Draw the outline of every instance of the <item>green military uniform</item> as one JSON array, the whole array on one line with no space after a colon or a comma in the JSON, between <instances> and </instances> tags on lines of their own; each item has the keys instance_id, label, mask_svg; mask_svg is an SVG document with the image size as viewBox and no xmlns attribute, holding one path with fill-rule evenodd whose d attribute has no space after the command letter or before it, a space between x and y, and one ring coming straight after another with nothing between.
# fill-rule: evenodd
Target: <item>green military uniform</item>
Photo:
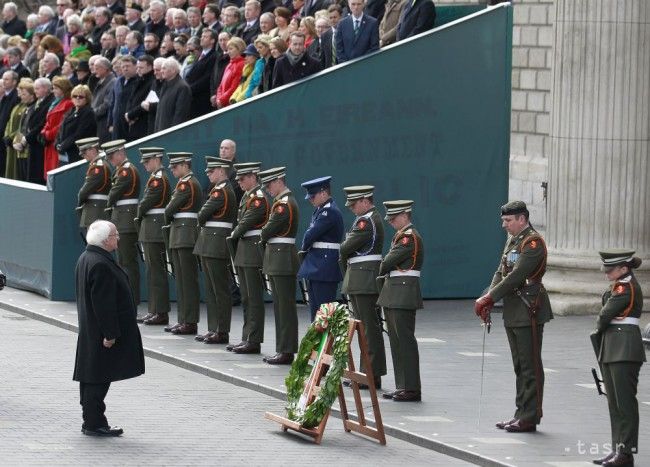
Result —
<instances>
[{"instance_id":1,"label":"green military uniform","mask_svg":"<svg viewBox=\"0 0 650 467\"><path fill-rule=\"evenodd\" d=\"M194 174L190 172L179 179L164 213L165 222L169 229L169 240L168 245L171 255L172 264L176 281L178 317L178 324L196 324L199 320L200 292L198 278L198 264L197 259L193 254L193 249L195 245L198 233L197 214L201 206L201 186ZM174 164L184 162L191 163L192 153L168 153L170 164Z\"/></svg>"},{"instance_id":2,"label":"green military uniform","mask_svg":"<svg viewBox=\"0 0 650 467\"><path fill-rule=\"evenodd\" d=\"M85 230L96 220L105 220L109 217L105 211L106 203L111 186L111 172L104 153L100 152L89 164L84 183L78 193L78 206L77 208L80 212L80 227ZM99 146L99 138L93 137L76 141L80 151Z\"/></svg>"},{"instance_id":3,"label":"green military uniform","mask_svg":"<svg viewBox=\"0 0 650 467\"><path fill-rule=\"evenodd\" d=\"M373 207L367 212L357 217L354 221L351 229L340 246L340 256L339 260L344 276L342 286L342 292L348 295L352 306L352 311L355 318L363 322L368 345L373 375L376 383L380 383L380 377L386 374L386 360L381 321L377 313L376 308L379 292L377 285L376 278L379 274L384 236L384 229L381 217L377 209ZM374 186L345 187L347 198L346 205L351 206L356 200L372 197ZM367 372L362 360L360 367L361 372Z\"/></svg>"},{"instance_id":4,"label":"green military uniform","mask_svg":"<svg viewBox=\"0 0 650 467\"><path fill-rule=\"evenodd\" d=\"M261 241L264 246L263 271L270 278L274 307L276 338L276 354L295 354L298 349L298 323L296 301L296 276L299 266L295 240L298 227L299 216L298 205L293 194L288 188L274 197L268 221L261 230ZM264 185L276 179L285 177L285 168L281 167L260 172L259 176ZM275 363L272 358L268 363Z\"/></svg>"},{"instance_id":5,"label":"green military uniform","mask_svg":"<svg viewBox=\"0 0 650 467\"><path fill-rule=\"evenodd\" d=\"M417 399L407 400L418 400L421 387L418 345L414 334L415 328L416 310L423 308L419 279L424 256L424 252L422 238L410 222L396 232L391 243L391 248L381 263L379 274L385 277L377 303L384 309L387 325L395 376L396 390L392 398L399 401L397 392L417 393ZM388 217L411 211L413 202L408 200L384 202Z\"/></svg>"},{"instance_id":6,"label":"green military uniform","mask_svg":"<svg viewBox=\"0 0 650 467\"><path fill-rule=\"evenodd\" d=\"M614 281L602 298L603 307L598 316L596 333L592 335L606 390L610 416L612 440L612 450L629 455L638 452L639 414L636 396L640 367L646 360L639 323L643 305L643 293L631 269L640 266L640 260L633 257L634 251L626 250L608 250L600 253L605 268L621 265L628 266L628 271Z\"/></svg>"},{"instance_id":7,"label":"green military uniform","mask_svg":"<svg viewBox=\"0 0 650 467\"><path fill-rule=\"evenodd\" d=\"M263 297L264 287L261 272L263 264L262 257L259 246L261 227L267 222L269 207L268 202L259 184L243 194L239 206L237 224L232 233L232 239L237 245L234 261L240 281L240 288L244 313L244 323L241 341L258 345L263 342L264 332L264 306ZM234 165L238 176L259 172L260 163L243 163Z\"/></svg>"},{"instance_id":8,"label":"green military uniform","mask_svg":"<svg viewBox=\"0 0 650 467\"><path fill-rule=\"evenodd\" d=\"M138 237L135 221L140 192L140 181L139 172L131 162L125 159L114 171L106 208L111 210L111 220L118 230L120 237L117 252L118 263L124 268L127 273L135 302L139 305L140 299L140 274L138 258L139 254L137 245ZM113 152L124 149L125 140L117 140L101 145L109 158Z\"/></svg>"},{"instance_id":9,"label":"green military uniform","mask_svg":"<svg viewBox=\"0 0 650 467\"><path fill-rule=\"evenodd\" d=\"M201 228L193 253L200 257L205 276L208 325L208 332L218 333L224 337L219 343L227 343L227 335L230 331L232 308L230 289L230 273L229 268L230 258L226 243L226 239L230 234L237 216L237 202L235 194L230 182L226 179L212 188L205 203L198 214L198 222ZM212 157L206 157L207 165L206 172L218 167L230 169L232 164L228 160ZM212 343L208 338L204 342Z\"/></svg>"},{"instance_id":10,"label":"green military uniform","mask_svg":"<svg viewBox=\"0 0 650 467\"><path fill-rule=\"evenodd\" d=\"M139 234L138 239L143 246L144 256L147 273L148 295L148 311L150 315L166 315L170 312L169 289L165 246L162 233L165 207L169 202L171 191L169 180L163 167L151 173L145 187L143 196L138 205L135 225L139 225ZM154 157L163 157L164 148L140 148L142 160Z\"/></svg>"},{"instance_id":11,"label":"green military uniform","mask_svg":"<svg viewBox=\"0 0 650 467\"><path fill-rule=\"evenodd\" d=\"M503 299L503 319L510 347L516 378L516 411L513 419L536 425L540 423L543 394L544 374L541 356L544 324L553 318L548 295L541 282L546 269L547 253L545 242L537 231L529 225L518 234L507 239L500 264L494 276L488 293L494 303ZM528 212L524 203L519 201L505 204L501 209L502 215L514 215ZM534 315L536 325L534 330L530 315Z\"/></svg>"}]
</instances>

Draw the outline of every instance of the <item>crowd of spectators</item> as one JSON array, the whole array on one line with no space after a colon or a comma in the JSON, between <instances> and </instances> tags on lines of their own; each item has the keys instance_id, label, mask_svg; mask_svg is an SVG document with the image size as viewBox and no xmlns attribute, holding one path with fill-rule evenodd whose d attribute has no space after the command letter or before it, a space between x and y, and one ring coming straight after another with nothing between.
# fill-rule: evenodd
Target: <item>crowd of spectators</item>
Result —
<instances>
[{"instance_id":1,"label":"crowd of spectators","mask_svg":"<svg viewBox=\"0 0 650 467\"><path fill-rule=\"evenodd\" d=\"M295 81L342 62L365 55L397 41L433 28L436 8L431 0L330 0L216 0L214 4L203 0L130 0L126 5L117 0L57 0L55 9L45 4L22 20L13 1L3 3L0 39L0 136L0 176L43 184L50 170L80 159L74 140L97 135L102 143L114 139L134 140Z\"/></svg>"}]
</instances>

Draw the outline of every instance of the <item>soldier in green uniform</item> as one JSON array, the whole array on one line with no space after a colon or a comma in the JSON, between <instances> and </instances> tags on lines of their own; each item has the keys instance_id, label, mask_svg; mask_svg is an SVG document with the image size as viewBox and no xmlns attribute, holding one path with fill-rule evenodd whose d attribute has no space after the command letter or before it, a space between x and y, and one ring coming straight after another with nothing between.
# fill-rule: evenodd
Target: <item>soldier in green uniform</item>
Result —
<instances>
[{"instance_id":1,"label":"soldier in green uniform","mask_svg":"<svg viewBox=\"0 0 650 467\"><path fill-rule=\"evenodd\" d=\"M124 146L126 140L114 140L101 145L102 150L106 153L107 159L115 169L112 179L112 183L107 202L107 210L111 211L111 222L117 227L120 238L117 251L118 263L126 270L136 305L140 303L140 272L138 258L139 254L137 245L138 237L135 221L140 192L140 181L139 172L132 163L128 160Z\"/></svg>"},{"instance_id":2,"label":"soldier in green uniform","mask_svg":"<svg viewBox=\"0 0 650 467\"><path fill-rule=\"evenodd\" d=\"M351 228L340 247L340 256L339 260L344 277L341 292L348 294L354 318L363 321L375 385L377 389L381 388L381 376L386 375L386 360L381 321L376 310L376 306L379 294L376 278L379 274L384 236L384 230L381 217L373 202L374 186L364 185L343 188L347 196L346 205L356 216ZM367 370L361 361L360 369L364 374ZM359 384L360 388L367 389L366 384Z\"/></svg>"},{"instance_id":3,"label":"soldier in green uniform","mask_svg":"<svg viewBox=\"0 0 650 467\"><path fill-rule=\"evenodd\" d=\"M262 275L262 257L259 246L261 229L268 219L269 205L259 184L257 175L260 169L261 163L257 162L234 164L237 174L237 181L244 193L239 205L237 224L228 240L233 244L237 243L234 263L239 277L241 294L244 311L244 323L242 335L242 342L236 345L228 345L225 349L238 353L260 353L264 334L264 304L263 297L264 289Z\"/></svg>"},{"instance_id":4,"label":"soldier in green uniform","mask_svg":"<svg viewBox=\"0 0 650 467\"><path fill-rule=\"evenodd\" d=\"M422 239L413 226L411 220L413 200L397 200L383 202L386 209L386 220L396 231L391 243L391 248L381 263L379 273L384 280L377 303L383 307L386 319L395 376L396 390L382 394L384 398L402 402L421 401L421 387L418 345L414 334L415 330L416 310L423 307L419 280L424 254Z\"/></svg>"},{"instance_id":5,"label":"soldier in green uniform","mask_svg":"<svg viewBox=\"0 0 650 467\"><path fill-rule=\"evenodd\" d=\"M199 317L200 295L198 277L198 261L193 252L198 233L197 214L201 206L201 185L191 171L192 153L186 152L168 153L172 174L178 181L164 214L165 222L163 229L168 229L163 235L168 235L167 245L170 251L171 260L176 283L178 319L178 323L172 326L165 327L165 331L175 334L196 334Z\"/></svg>"},{"instance_id":6,"label":"soldier in green uniform","mask_svg":"<svg viewBox=\"0 0 650 467\"><path fill-rule=\"evenodd\" d=\"M196 336L197 340L209 344L228 344L231 323L232 305L230 289L230 258L226 243L226 239L231 233L237 214L237 200L232 186L229 181L229 176L233 166L228 160L215 157L206 157L206 173L213 186L209 193L208 198L198 214L198 222L200 226L200 232L193 253L199 256L205 276L205 286L208 326L208 330L206 334Z\"/></svg>"},{"instance_id":7,"label":"soldier in green uniform","mask_svg":"<svg viewBox=\"0 0 650 467\"><path fill-rule=\"evenodd\" d=\"M592 462L609 467L634 466L633 453L638 452L639 421L638 401L636 397L639 374L641 366L646 360L639 323L643 305L643 296L640 286L632 271L641 265L641 259L634 256L635 251L623 249L613 249L599 252L603 263L603 269L607 278L612 284L602 297L602 308L597 319L596 330L592 335L592 340L600 366L607 395L610 417L612 440L612 452L607 456Z\"/></svg>"},{"instance_id":8,"label":"soldier in green uniform","mask_svg":"<svg viewBox=\"0 0 650 467\"><path fill-rule=\"evenodd\" d=\"M298 227L299 215L298 206L294 196L285 183L286 167L277 167L259 173L260 180L268 194L274 198L268 221L262 229L261 234L261 241L264 246L263 271L269 277L273 298L276 335L276 355L269 357L263 357L265 362L271 364L289 364L293 362L294 355L298 349L298 322L296 302L296 276L299 266L295 240Z\"/></svg>"},{"instance_id":9,"label":"soldier in green uniform","mask_svg":"<svg viewBox=\"0 0 650 467\"><path fill-rule=\"evenodd\" d=\"M105 154L99 151L99 138L95 137L91 137L78 140L74 143L78 146L80 154L89 164L84 183L78 193L78 207L76 208L80 213L80 225L84 239L85 237L85 232L90 225L96 220L107 220L108 217L105 211L106 203L111 186L111 173L109 165L105 158Z\"/></svg>"},{"instance_id":10,"label":"soldier in green uniform","mask_svg":"<svg viewBox=\"0 0 650 467\"><path fill-rule=\"evenodd\" d=\"M495 302L503 299L503 319L510 347L516 379L516 410L512 419L496 423L497 428L513 432L533 432L541 421L544 377L541 355L544 324L553 318L548 295L542 283L542 278L546 270L547 252L545 243L540 234L529 224L529 213L523 201L512 201L501 207L502 226L509 235L505 245L499 267L495 273L488 292L477 300L475 306L476 313L486 324L490 319L490 312Z\"/></svg>"},{"instance_id":11,"label":"soldier in green uniform","mask_svg":"<svg viewBox=\"0 0 650 467\"><path fill-rule=\"evenodd\" d=\"M168 277L167 270L166 252L162 234L162 227L164 223L164 210L170 199L171 191L169 180L162 165L164 149L156 147L139 148L141 156L141 162L150 175L145 187L143 196L138 206L135 222L139 229L138 239L143 247L144 257L147 273L148 295L148 314L142 318L138 318L138 322L143 322L147 325L166 325L169 321L168 314L170 310Z\"/></svg>"}]
</instances>

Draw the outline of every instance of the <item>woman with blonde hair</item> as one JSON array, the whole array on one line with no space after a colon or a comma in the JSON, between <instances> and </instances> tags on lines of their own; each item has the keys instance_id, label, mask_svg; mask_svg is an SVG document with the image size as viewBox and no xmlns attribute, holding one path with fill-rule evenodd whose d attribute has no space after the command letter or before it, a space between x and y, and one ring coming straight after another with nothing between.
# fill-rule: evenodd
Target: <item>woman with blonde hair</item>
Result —
<instances>
[{"instance_id":1,"label":"woman with blonde hair","mask_svg":"<svg viewBox=\"0 0 650 467\"><path fill-rule=\"evenodd\" d=\"M305 48L307 49L316 38L317 40L317 34L315 22L315 18L308 16L301 19L298 31L305 35Z\"/></svg>"},{"instance_id":2,"label":"woman with blonde hair","mask_svg":"<svg viewBox=\"0 0 650 467\"><path fill-rule=\"evenodd\" d=\"M243 54L245 64L242 70L242 74L239 85L233 93L230 99L230 104L240 102L252 96L252 90L249 94L249 88L251 87L255 69L259 56L259 54L254 44L249 44Z\"/></svg>"},{"instance_id":3,"label":"woman with blonde hair","mask_svg":"<svg viewBox=\"0 0 650 467\"><path fill-rule=\"evenodd\" d=\"M92 95L90 89L85 85L77 85L72 90L71 97L74 107L69 111L65 115L56 138L56 142L55 146L59 155L59 166L74 162L80 160L79 150L75 142L77 140L97 135L97 126L95 114L91 106Z\"/></svg>"},{"instance_id":4,"label":"woman with blonde hair","mask_svg":"<svg viewBox=\"0 0 650 467\"><path fill-rule=\"evenodd\" d=\"M59 166L59 155L55 145L57 135L66 113L74 106L70 98L72 86L68 78L57 76L52 79L52 86L54 99L50 105L46 118L45 126L41 132L45 147L44 154L44 177L47 181L47 173Z\"/></svg>"},{"instance_id":5,"label":"woman with blonde hair","mask_svg":"<svg viewBox=\"0 0 650 467\"><path fill-rule=\"evenodd\" d=\"M232 37L227 44L227 50L230 60L224 71L222 79L216 92L216 107L220 109L230 104L230 99L240 82L242 76L242 72L245 64L242 55L246 47L244 40L238 37Z\"/></svg>"},{"instance_id":6,"label":"woman with blonde hair","mask_svg":"<svg viewBox=\"0 0 650 467\"><path fill-rule=\"evenodd\" d=\"M25 87L31 87L33 92L32 80L24 77L19 83L17 87L17 91L20 102L14 106L12 110L4 132L4 143L6 147L5 177L10 179L25 180L19 176L18 159L19 150L15 145L16 142L22 142L23 137L19 130L21 121L31 102L27 103L25 96Z\"/></svg>"}]
</instances>

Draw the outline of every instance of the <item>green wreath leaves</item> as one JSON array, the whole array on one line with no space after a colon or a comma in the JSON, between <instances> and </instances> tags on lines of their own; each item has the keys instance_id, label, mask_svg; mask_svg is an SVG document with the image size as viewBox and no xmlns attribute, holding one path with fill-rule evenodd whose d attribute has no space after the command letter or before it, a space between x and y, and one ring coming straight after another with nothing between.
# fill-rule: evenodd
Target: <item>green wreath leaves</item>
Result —
<instances>
[{"instance_id":1,"label":"green wreath leaves","mask_svg":"<svg viewBox=\"0 0 650 467\"><path fill-rule=\"evenodd\" d=\"M337 397L339 392L341 378L347 365L349 343L347 337L349 322L349 312L347 306L335 302L321 305L315 321L311 324L301 342L297 355L285 380L288 401L287 408L288 418L299 423L304 427L309 428L318 425ZM328 336L323 331L330 333L334 338L332 349L332 363L327 372L321 380L320 385L321 389L312 403L304 407L304 401L301 401L306 381L312 370L309 360L313 350L318 350L319 345Z\"/></svg>"}]
</instances>

